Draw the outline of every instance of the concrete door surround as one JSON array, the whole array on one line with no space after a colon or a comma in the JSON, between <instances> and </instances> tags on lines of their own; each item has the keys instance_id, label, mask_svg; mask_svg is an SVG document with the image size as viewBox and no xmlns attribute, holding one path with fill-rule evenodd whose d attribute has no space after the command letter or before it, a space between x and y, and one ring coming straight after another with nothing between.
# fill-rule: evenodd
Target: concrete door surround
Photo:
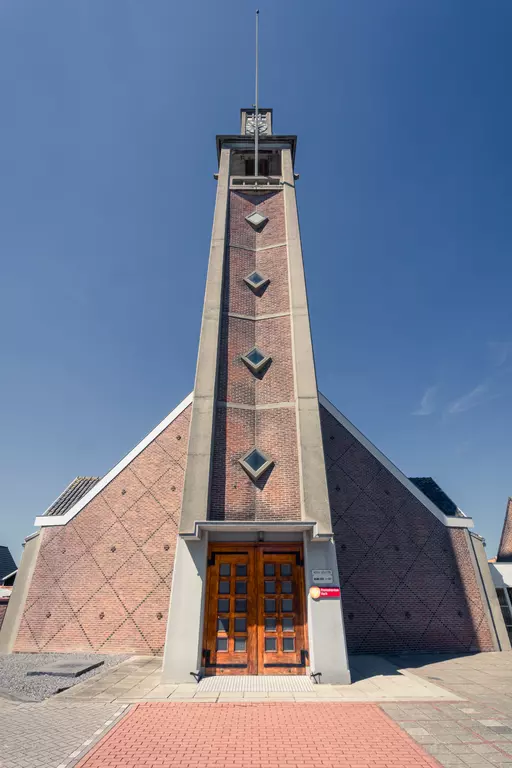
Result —
<instances>
[{"instance_id":1,"label":"concrete door surround","mask_svg":"<svg viewBox=\"0 0 512 768\"><path fill-rule=\"evenodd\" d=\"M256 525L239 523L239 532L232 531L236 524L230 523L230 533L208 531L208 521L204 521L206 530L200 524L196 525L202 535L188 539L179 536L176 554L174 576L172 584L166 648L162 672L162 684L189 683L195 677L204 677L203 642L208 570L208 553L209 543L219 543L227 541L241 545L258 542L258 533L245 530ZM308 592L313 585L312 570L332 570L337 579L337 562L333 540L315 539L311 534L311 526L305 531L297 532L294 525L289 531L265 532L265 543L270 546L276 542L286 542L291 546L302 543L304 556L304 580L306 617L308 637L309 673L317 674L317 680L323 683L340 684L350 684L350 676L346 643L343 629L340 601L336 599L313 600ZM286 528L285 524L281 523L280 528ZM262 528L266 527L264 523L259 523Z\"/></svg>"}]
</instances>

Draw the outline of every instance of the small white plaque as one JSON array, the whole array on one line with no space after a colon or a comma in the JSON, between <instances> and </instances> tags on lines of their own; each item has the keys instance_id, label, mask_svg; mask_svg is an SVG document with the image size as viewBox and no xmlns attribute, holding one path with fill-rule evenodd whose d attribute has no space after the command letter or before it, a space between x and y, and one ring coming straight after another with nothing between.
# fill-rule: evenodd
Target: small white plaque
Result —
<instances>
[{"instance_id":1,"label":"small white plaque","mask_svg":"<svg viewBox=\"0 0 512 768\"><path fill-rule=\"evenodd\" d=\"M312 577L313 583L318 584L333 584L333 574L332 570L324 569L313 569L311 573L312 573Z\"/></svg>"}]
</instances>

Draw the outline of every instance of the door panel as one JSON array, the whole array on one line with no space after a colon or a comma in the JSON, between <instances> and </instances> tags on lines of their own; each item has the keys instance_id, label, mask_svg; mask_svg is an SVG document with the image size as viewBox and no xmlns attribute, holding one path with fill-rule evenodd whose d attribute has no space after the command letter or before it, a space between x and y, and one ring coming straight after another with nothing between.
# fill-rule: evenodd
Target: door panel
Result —
<instances>
[{"instance_id":1,"label":"door panel","mask_svg":"<svg viewBox=\"0 0 512 768\"><path fill-rule=\"evenodd\" d=\"M258 551L257 564L258 586L258 660L259 674L305 674L303 603L304 581L300 553L296 551L289 551L281 553L264 548Z\"/></svg>"},{"instance_id":2,"label":"door panel","mask_svg":"<svg viewBox=\"0 0 512 768\"><path fill-rule=\"evenodd\" d=\"M305 674L306 638L304 603L304 579L300 548L295 546L263 545L212 545L210 549L205 617L204 648L205 671L207 675L286 674Z\"/></svg>"},{"instance_id":3,"label":"door panel","mask_svg":"<svg viewBox=\"0 0 512 768\"><path fill-rule=\"evenodd\" d=\"M250 548L234 552L220 551L216 548L210 554L208 574L207 609L205 633L205 666L207 674L256 674L255 590L254 561L254 550Z\"/></svg>"}]
</instances>

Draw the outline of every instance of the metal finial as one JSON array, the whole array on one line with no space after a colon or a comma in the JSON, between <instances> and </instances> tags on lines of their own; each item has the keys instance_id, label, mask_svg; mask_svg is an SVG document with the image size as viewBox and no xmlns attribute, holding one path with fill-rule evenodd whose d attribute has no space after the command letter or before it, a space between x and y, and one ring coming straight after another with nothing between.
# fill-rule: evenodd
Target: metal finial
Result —
<instances>
[{"instance_id":1,"label":"metal finial","mask_svg":"<svg viewBox=\"0 0 512 768\"><path fill-rule=\"evenodd\" d=\"M255 51L255 59L256 63L255 70L255 113L254 117L255 133L255 176L258 177L258 172L259 166L258 161L259 135L258 112L258 68L259 64L258 59L258 52L259 44L258 46L259 20L259 10L256 10L256 28Z\"/></svg>"}]
</instances>

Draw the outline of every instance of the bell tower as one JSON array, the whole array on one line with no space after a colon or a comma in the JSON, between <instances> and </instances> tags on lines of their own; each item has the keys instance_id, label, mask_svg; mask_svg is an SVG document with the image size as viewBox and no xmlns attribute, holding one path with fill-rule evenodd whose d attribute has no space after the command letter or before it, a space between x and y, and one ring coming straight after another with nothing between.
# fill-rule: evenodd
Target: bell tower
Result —
<instances>
[{"instance_id":1,"label":"bell tower","mask_svg":"<svg viewBox=\"0 0 512 768\"><path fill-rule=\"evenodd\" d=\"M183 495L164 658L164 679L169 682L191 681L190 674L233 674L320 673L322 682L350 682L340 598L316 599L310 595L314 572L331 573L337 585L337 566L332 527L296 198L294 165L296 136L274 134L272 109L241 109L241 134L217 136L218 169L217 192L198 356Z\"/></svg>"}]
</instances>

